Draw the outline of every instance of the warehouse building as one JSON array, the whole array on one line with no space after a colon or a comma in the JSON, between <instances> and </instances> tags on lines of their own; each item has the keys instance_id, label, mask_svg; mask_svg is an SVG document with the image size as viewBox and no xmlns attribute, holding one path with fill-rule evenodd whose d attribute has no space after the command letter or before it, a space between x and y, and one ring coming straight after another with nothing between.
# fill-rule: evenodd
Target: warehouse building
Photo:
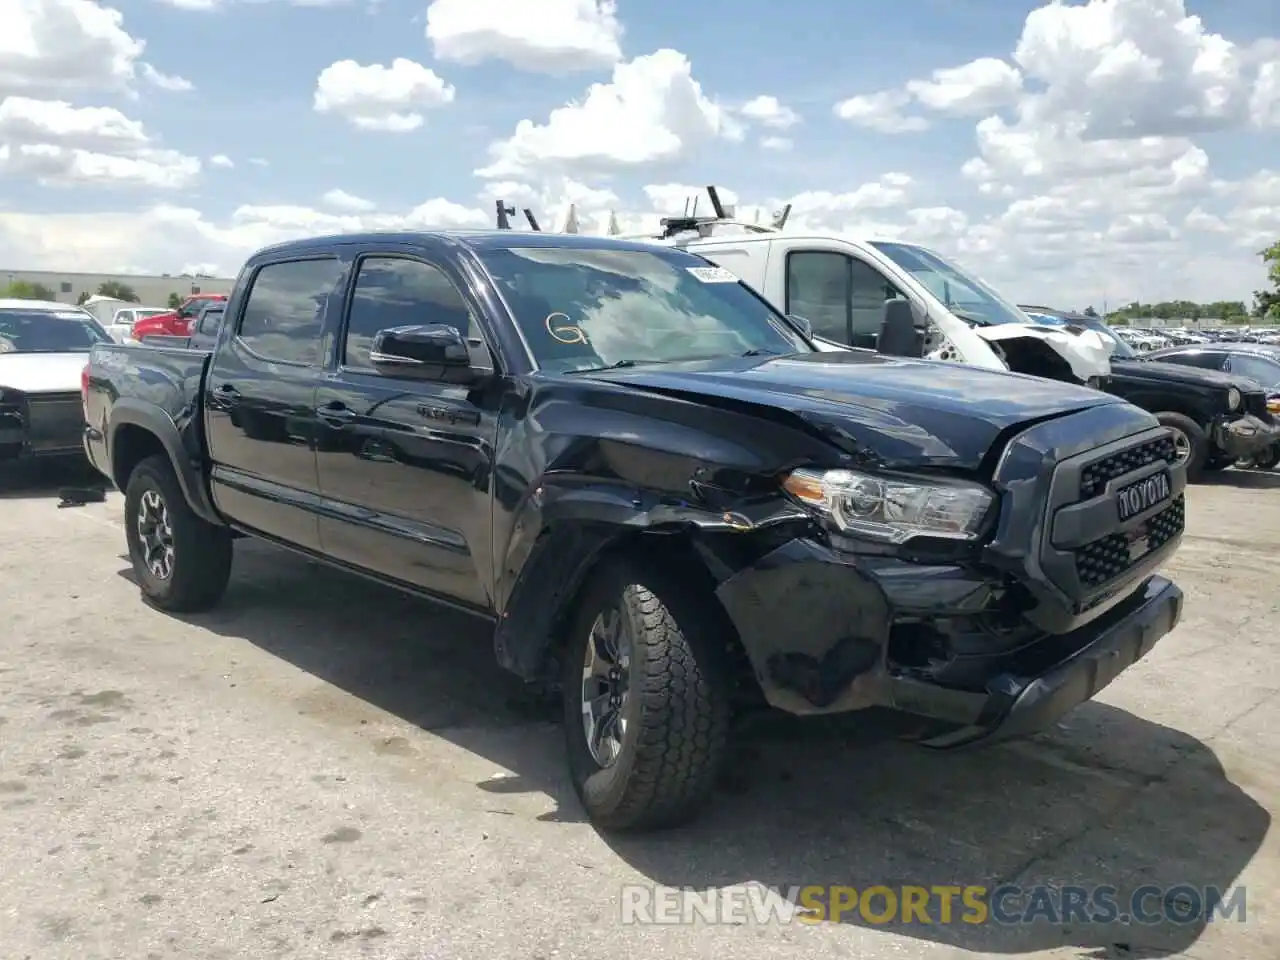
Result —
<instances>
[{"instance_id":1,"label":"warehouse building","mask_svg":"<svg viewBox=\"0 0 1280 960\"><path fill-rule=\"evenodd\" d=\"M142 305L162 307L168 304L172 294L179 299L198 293L229 293L235 279L196 276L109 274L82 273L58 271L0 270L0 289L19 283L37 285L51 291L55 300L73 304L83 299L82 294L94 295L103 283L115 283L127 285L136 293Z\"/></svg>"}]
</instances>

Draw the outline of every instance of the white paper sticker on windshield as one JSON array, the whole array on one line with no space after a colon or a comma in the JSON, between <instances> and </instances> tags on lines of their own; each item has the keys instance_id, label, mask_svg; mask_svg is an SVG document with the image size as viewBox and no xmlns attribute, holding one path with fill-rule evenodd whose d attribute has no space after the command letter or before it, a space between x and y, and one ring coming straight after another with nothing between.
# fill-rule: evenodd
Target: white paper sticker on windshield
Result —
<instances>
[{"instance_id":1,"label":"white paper sticker on windshield","mask_svg":"<svg viewBox=\"0 0 1280 960\"><path fill-rule=\"evenodd\" d=\"M739 279L735 274L719 266L710 266L706 267L688 267L688 272L704 283L737 283Z\"/></svg>"},{"instance_id":2,"label":"white paper sticker on windshield","mask_svg":"<svg viewBox=\"0 0 1280 960\"><path fill-rule=\"evenodd\" d=\"M69 311L64 312L55 312L54 316L59 319L76 320L83 320L88 316L85 312Z\"/></svg>"}]
</instances>

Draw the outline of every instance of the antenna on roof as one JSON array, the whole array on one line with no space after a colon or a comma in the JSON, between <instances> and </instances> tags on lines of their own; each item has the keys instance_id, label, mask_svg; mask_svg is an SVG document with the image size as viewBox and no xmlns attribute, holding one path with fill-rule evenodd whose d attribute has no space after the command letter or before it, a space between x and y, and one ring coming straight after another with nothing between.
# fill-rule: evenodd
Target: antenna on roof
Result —
<instances>
[{"instance_id":1,"label":"antenna on roof","mask_svg":"<svg viewBox=\"0 0 1280 960\"><path fill-rule=\"evenodd\" d=\"M529 208L524 208L523 213L531 228L535 232L541 232L541 228L531 209Z\"/></svg>"},{"instance_id":2,"label":"antenna on roof","mask_svg":"<svg viewBox=\"0 0 1280 960\"><path fill-rule=\"evenodd\" d=\"M512 229L509 217L515 214L516 210L513 206L508 206L501 200L496 200L497 225L497 229L508 230Z\"/></svg>"},{"instance_id":3,"label":"antenna on roof","mask_svg":"<svg viewBox=\"0 0 1280 960\"><path fill-rule=\"evenodd\" d=\"M792 210L792 206L789 202L781 211L775 214L772 226L777 230L782 230Z\"/></svg>"}]
</instances>

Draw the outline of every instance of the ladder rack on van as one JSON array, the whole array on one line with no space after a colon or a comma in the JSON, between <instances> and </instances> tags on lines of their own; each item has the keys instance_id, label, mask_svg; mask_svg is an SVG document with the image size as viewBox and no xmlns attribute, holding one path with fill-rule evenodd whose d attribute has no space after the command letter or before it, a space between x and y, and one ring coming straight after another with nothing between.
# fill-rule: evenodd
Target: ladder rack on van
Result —
<instances>
[{"instance_id":1,"label":"ladder rack on van","mask_svg":"<svg viewBox=\"0 0 1280 960\"><path fill-rule=\"evenodd\" d=\"M725 206L721 201L716 187L710 184L706 189L714 211L714 216L697 216L698 197L687 201L683 215L661 218L659 232L624 234L619 230L615 212L611 210L601 234L623 239L661 241L676 245L725 233L736 234L776 233L782 230L791 212L791 204L787 205L773 217L772 223L768 225L737 219L733 208ZM569 203L563 223L553 232L575 234L580 233L575 204ZM517 210L499 199L496 203L497 213L497 228L502 229L513 229L510 218ZM533 232L543 232L530 208L524 208L523 212Z\"/></svg>"}]
</instances>

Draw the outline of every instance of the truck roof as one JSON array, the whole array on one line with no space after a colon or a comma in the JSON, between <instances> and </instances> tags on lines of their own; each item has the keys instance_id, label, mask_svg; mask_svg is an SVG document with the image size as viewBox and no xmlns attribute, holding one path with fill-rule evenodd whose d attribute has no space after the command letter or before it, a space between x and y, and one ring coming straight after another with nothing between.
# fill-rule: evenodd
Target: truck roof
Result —
<instances>
[{"instance_id":1,"label":"truck roof","mask_svg":"<svg viewBox=\"0 0 1280 960\"><path fill-rule=\"evenodd\" d=\"M259 250L251 259L287 252L301 253L341 245L353 245L369 243L392 243L408 245L423 245L454 244L476 250L505 249L516 247L627 250L654 253L655 245L650 242L584 235L489 229L474 230L388 231L329 235L281 242Z\"/></svg>"}]
</instances>

